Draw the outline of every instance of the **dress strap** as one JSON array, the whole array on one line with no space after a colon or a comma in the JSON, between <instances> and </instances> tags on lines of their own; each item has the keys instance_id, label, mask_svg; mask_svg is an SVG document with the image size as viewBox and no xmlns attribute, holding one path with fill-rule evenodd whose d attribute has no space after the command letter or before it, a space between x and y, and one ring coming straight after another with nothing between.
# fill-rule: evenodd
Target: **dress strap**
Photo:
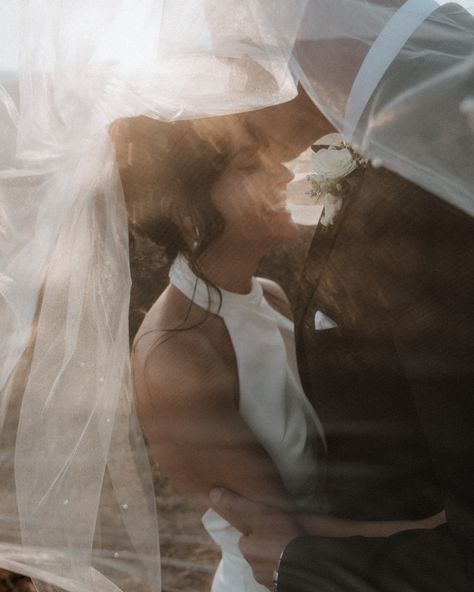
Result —
<instances>
[{"instance_id":1,"label":"dress strap","mask_svg":"<svg viewBox=\"0 0 474 592\"><path fill-rule=\"evenodd\" d=\"M260 284L256 278L252 278L250 292L246 294L237 294L209 284L195 274L184 256L180 255L175 260L170 268L169 275L170 282L188 298L197 305L211 313L223 316L234 308L243 307L252 308L261 306L265 306L263 290Z\"/></svg>"},{"instance_id":2,"label":"dress strap","mask_svg":"<svg viewBox=\"0 0 474 592\"><path fill-rule=\"evenodd\" d=\"M199 306L215 314L219 311L221 300L218 290L209 285L203 280L195 275L184 256L179 255L174 261L169 270L169 281L190 300Z\"/></svg>"}]
</instances>

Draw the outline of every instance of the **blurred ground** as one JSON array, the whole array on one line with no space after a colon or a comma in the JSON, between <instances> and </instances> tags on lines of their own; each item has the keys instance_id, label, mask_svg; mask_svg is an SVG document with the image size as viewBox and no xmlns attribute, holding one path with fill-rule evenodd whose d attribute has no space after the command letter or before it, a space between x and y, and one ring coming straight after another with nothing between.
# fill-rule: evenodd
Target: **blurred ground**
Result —
<instances>
[{"instance_id":1,"label":"blurred ground","mask_svg":"<svg viewBox=\"0 0 474 592\"><path fill-rule=\"evenodd\" d=\"M160 524L163 592L206 592L210 589L213 573L219 559L219 551L202 526L199 513L193 507L192 502L176 492L172 485L159 471L159 467L154 467L156 495ZM143 239L136 239L131 250L131 263L133 284L131 297L130 330L131 338L135 334L146 312L167 284L167 269L160 267L160 259L153 244ZM299 278L312 235L314 231L314 227L300 227L300 237L284 247L273 250L261 264L258 274L276 280L285 290L294 306L298 291ZM0 570L0 592L36 592L28 578Z\"/></svg>"}]
</instances>

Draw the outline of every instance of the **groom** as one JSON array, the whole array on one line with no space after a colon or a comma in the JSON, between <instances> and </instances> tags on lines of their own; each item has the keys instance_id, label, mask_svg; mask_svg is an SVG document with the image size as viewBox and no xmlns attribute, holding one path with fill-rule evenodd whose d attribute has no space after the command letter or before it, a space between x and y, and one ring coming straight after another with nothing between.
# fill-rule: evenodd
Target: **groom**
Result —
<instances>
[{"instance_id":1,"label":"groom","mask_svg":"<svg viewBox=\"0 0 474 592\"><path fill-rule=\"evenodd\" d=\"M474 220L435 196L387 170L368 168L361 191L345 202L332 226L318 228L306 263L297 314L298 346L302 379L325 427L328 443L326 490L331 514L359 519L419 519L445 509L447 523L433 530L403 532L386 539L351 538L328 539L306 531L293 518L219 490L212 493L213 507L244 533L240 544L258 579L269 587L283 549L275 584L280 592L462 592L474 589L474 260L472 247ZM379 97L404 75L395 61L376 90ZM319 135L328 131L320 114L314 111L313 132ZM331 319L331 329L315 328L317 313ZM309 117L304 97L299 96L300 112ZM304 124L299 139L310 129Z\"/></svg>"}]
</instances>

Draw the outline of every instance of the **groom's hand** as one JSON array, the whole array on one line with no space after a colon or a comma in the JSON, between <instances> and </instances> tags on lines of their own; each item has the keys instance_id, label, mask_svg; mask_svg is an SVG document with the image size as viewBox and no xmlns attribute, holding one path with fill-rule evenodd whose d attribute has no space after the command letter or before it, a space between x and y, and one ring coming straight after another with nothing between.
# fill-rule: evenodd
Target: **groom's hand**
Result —
<instances>
[{"instance_id":1,"label":"groom's hand","mask_svg":"<svg viewBox=\"0 0 474 592\"><path fill-rule=\"evenodd\" d=\"M243 534L239 542L239 546L242 553L251 566L256 580L263 585L272 590L273 580L273 572L277 569L280 557L286 546L290 541L304 533L296 522L289 514L259 503L255 502L224 489L213 489L210 493L212 508Z\"/></svg>"}]
</instances>

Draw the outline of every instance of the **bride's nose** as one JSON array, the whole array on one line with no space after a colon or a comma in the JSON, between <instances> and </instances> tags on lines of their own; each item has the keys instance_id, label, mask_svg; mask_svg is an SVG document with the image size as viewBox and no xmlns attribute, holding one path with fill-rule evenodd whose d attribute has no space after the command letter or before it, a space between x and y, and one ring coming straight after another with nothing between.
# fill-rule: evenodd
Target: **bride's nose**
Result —
<instances>
[{"instance_id":1,"label":"bride's nose","mask_svg":"<svg viewBox=\"0 0 474 592\"><path fill-rule=\"evenodd\" d=\"M295 176L294 172L286 166L282 164L283 173L284 175L285 181L287 184L291 182L294 178Z\"/></svg>"},{"instance_id":2,"label":"bride's nose","mask_svg":"<svg viewBox=\"0 0 474 592\"><path fill-rule=\"evenodd\" d=\"M280 162L275 162L275 172L278 177L279 181L286 184L290 183L293 179L295 175L287 166Z\"/></svg>"}]
</instances>

